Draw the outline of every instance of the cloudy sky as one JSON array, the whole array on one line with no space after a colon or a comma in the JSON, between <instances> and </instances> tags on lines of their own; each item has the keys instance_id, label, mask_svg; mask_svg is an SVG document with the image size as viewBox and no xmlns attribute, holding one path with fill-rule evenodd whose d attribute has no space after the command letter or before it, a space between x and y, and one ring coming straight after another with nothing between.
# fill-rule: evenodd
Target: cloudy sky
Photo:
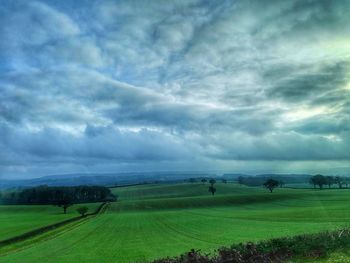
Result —
<instances>
[{"instance_id":1,"label":"cloudy sky","mask_svg":"<svg viewBox=\"0 0 350 263\"><path fill-rule=\"evenodd\" d=\"M293 0L171 1L131 1L88 0L40 1L0 0L0 174L3 178L30 177L52 174L82 172L159 171L210 171L260 173L264 172L350 174L350 1Z\"/></svg>"}]
</instances>

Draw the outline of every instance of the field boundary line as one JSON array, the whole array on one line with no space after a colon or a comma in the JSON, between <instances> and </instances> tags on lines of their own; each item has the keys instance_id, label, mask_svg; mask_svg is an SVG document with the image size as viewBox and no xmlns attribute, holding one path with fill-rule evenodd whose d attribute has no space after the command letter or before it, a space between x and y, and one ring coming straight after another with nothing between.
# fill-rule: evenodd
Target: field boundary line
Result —
<instances>
[{"instance_id":1,"label":"field boundary line","mask_svg":"<svg viewBox=\"0 0 350 263\"><path fill-rule=\"evenodd\" d=\"M23 234L0 241L0 248L9 245L19 242L25 241L26 240L46 233L71 223L90 218L103 213L105 212L109 203L108 202L104 202L97 208L95 212L90 213L83 217L81 216L74 217L69 219L52 224L32 230Z\"/></svg>"}]
</instances>

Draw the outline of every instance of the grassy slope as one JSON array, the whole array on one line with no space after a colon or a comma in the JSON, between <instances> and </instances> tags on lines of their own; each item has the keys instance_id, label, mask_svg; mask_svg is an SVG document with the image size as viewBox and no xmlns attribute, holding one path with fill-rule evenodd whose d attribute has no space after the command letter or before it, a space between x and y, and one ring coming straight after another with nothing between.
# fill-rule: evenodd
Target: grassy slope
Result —
<instances>
[{"instance_id":1,"label":"grassy slope","mask_svg":"<svg viewBox=\"0 0 350 263\"><path fill-rule=\"evenodd\" d=\"M77 228L67 232L56 238L36 245L31 248L0 258L9 262L37 262L44 261L49 262L131 262L136 260L151 259L160 257L176 255L192 248L200 248L206 251L210 251L222 245L229 245L235 242L265 239L308 232L316 232L341 226L349 226L350 212L347 208L350 197L350 191L346 190L337 191L333 190L327 191L279 189L275 193L271 194L259 188L249 188L228 184L217 184L218 195L213 197L208 195L206 186L199 184L181 184L179 185L155 185L137 186L126 188L117 188L112 191L118 193L121 201L112 205L107 214L94 218Z\"/></svg>"},{"instance_id":2,"label":"grassy slope","mask_svg":"<svg viewBox=\"0 0 350 263\"><path fill-rule=\"evenodd\" d=\"M35 205L30 206L28 205L14 205L8 206L3 204L0 208L0 240L2 240L16 236L40 227L46 226L51 224L71 218L80 215L76 212L76 208L81 205L76 205L69 208L67 214L63 214L63 209L58 207L53 206ZM83 204L80 206L88 206L91 212L95 211L99 204L100 203L94 204Z\"/></svg>"},{"instance_id":3,"label":"grassy slope","mask_svg":"<svg viewBox=\"0 0 350 263\"><path fill-rule=\"evenodd\" d=\"M208 183L204 184L200 183L189 184L186 183L182 184L156 184L142 185L127 187L123 187L111 188L112 192L118 195L121 200L138 200L153 199L176 198L181 197L208 196ZM249 188L237 185L231 183L227 184L218 183L216 186L218 190L217 194L222 195L243 194L259 192L266 192L263 188Z\"/></svg>"}]
</instances>

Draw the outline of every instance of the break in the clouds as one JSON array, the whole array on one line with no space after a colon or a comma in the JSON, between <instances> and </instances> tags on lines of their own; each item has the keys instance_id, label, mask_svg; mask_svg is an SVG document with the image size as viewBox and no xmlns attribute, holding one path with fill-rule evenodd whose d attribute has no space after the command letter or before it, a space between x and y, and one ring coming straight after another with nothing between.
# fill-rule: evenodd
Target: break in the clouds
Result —
<instances>
[{"instance_id":1,"label":"break in the clouds","mask_svg":"<svg viewBox=\"0 0 350 263\"><path fill-rule=\"evenodd\" d=\"M256 173L261 172L310 172L347 173L350 168L350 1L300 0L277 1L273 0L191 1L83 1L8 1L2 0L0 8L0 176L18 175L35 176L53 173L65 173L81 171L99 171L106 172L154 170L213 170Z\"/></svg>"}]
</instances>

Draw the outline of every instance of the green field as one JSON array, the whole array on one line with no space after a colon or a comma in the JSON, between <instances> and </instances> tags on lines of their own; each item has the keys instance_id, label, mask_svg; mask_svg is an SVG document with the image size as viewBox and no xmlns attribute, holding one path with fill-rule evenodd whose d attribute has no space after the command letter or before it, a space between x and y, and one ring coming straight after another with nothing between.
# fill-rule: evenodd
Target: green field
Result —
<instances>
[{"instance_id":1,"label":"green field","mask_svg":"<svg viewBox=\"0 0 350 263\"><path fill-rule=\"evenodd\" d=\"M53 206L43 205L0 205L0 241L9 238L16 236L35 229L41 227L45 226L68 219L80 215L76 212L76 208L80 205L73 206L68 209L67 214L63 214L62 208ZM94 204L84 204L84 206L88 206L90 211L92 212L96 210L99 204L100 203Z\"/></svg>"},{"instance_id":2,"label":"green field","mask_svg":"<svg viewBox=\"0 0 350 263\"><path fill-rule=\"evenodd\" d=\"M261 188L252 188L240 186L233 184L217 184L217 194L213 197L207 191L209 186L198 183L193 184L149 185L116 188L112 190L119 195L119 201L110 205L109 209L105 213L90 219L78 227L74 227L51 239L36 243L31 246L0 257L0 262L132 262L153 259L168 256L174 256L193 248L197 248L209 252L223 245L246 241L254 241L289 235L322 231L350 225L350 211L348 207L350 200L350 190L345 190L278 189L272 194ZM2 213L7 213L5 208Z\"/></svg>"}]
</instances>

